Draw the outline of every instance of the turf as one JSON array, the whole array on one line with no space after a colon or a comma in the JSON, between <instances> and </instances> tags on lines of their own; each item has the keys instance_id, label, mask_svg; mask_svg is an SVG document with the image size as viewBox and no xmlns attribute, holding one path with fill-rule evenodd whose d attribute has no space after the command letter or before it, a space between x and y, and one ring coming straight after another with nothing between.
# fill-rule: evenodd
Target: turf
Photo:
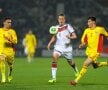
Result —
<instances>
[{"instance_id":1,"label":"turf","mask_svg":"<svg viewBox=\"0 0 108 90\"><path fill-rule=\"evenodd\" d=\"M32 63L28 63L26 59L27 58L15 58L14 68L13 73L13 79L11 83L0 84L0 90L107 90L108 88L108 78L107 80L108 72L108 67L101 68L97 69L94 70L91 66L89 67L87 72L84 76L76 86L72 86L69 84L70 80L75 79L73 69L71 69L71 68L68 64L64 58L60 58L58 62L57 79L57 83L51 84L48 83L48 81L51 77L51 58L46 58L38 57L37 59L36 57ZM75 57L74 59L76 62L79 69L80 70L85 59L85 57ZM106 61L106 58L100 58L99 62L100 61ZM1 80L1 76L0 78Z\"/></svg>"}]
</instances>

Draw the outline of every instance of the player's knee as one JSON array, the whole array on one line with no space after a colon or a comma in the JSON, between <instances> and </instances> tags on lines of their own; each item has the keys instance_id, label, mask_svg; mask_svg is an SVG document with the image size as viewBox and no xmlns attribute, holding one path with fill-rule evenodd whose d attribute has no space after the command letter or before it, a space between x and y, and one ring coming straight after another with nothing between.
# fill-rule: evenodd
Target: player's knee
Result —
<instances>
[{"instance_id":1,"label":"player's knee","mask_svg":"<svg viewBox=\"0 0 108 90\"><path fill-rule=\"evenodd\" d=\"M66 61L70 64L72 64L72 61L68 60Z\"/></svg>"},{"instance_id":2,"label":"player's knee","mask_svg":"<svg viewBox=\"0 0 108 90\"><path fill-rule=\"evenodd\" d=\"M75 66L75 63L73 61L69 60L66 61L73 67Z\"/></svg>"},{"instance_id":3,"label":"player's knee","mask_svg":"<svg viewBox=\"0 0 108 90\"><path fill-rule=\"evenodd\" d=\"M87 66L88 67L91 63L92 65L92 61L88 61L86 60L83 64L83 66Z\"/></svg>"},{"instance_id":4,"label":"player's knee","mask_svg":"<svg viewBox=\"0 0 108 90\"><path fill-rule=\"evenodd\" d=\"M4 55L0 55L0 59L1 61L5 61L5 56Z\"/></svg>"},{"instance_id":5,"label":"player's knee","mask_svg":"<svg viewBox=\"0 0 108 90\"><path fill-rule=\"evenodd\" d=\"M13 67L13 63L8 62L9 67Z\"/></svg>"},{"instance_id":6,"label":"player's knee","mask_svg":"<svg viewBox=\"0 0 108 90\"><path fill-rule=\"evenodd\" d=\"M88 68L88 66L84 66L83 64L83 68L86 69Z\"/></svg>"},{"instance_id":7,"label":"player's knee","mask_svg":"<svg viewBox=\"0 0 108 90\"><path fill-rule=\"evenodd\" d=\"M92 63L92 65L94 69L98 68L98 63Z\"/></svg>"},{"instance_id":8,"label":"player's knee","mask_svg":"<svg viewBox=\"0 0 108 90\"><path fill-rule=\"evenodd\" d=\"M59 56L55 54L53 54L53 61L56 62L57 61Z\"/></svg>"},{"instance_id":9,"label":"player's knee","mask_svg":"<svg viewBox=\"0 0 108 90\"><path fill-rule=\"evenodd\" d=\"M9 68L12 69L13 69L13 65L9 65Z\"/></svg>"}]
</instances>

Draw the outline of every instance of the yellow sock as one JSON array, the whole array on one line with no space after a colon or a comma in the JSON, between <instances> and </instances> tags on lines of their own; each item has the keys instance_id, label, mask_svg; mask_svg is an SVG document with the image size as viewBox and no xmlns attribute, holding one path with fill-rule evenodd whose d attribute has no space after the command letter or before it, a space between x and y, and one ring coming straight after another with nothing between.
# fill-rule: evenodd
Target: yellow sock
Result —
<instances>
[{"instance_id":1,"label":"yellow sock","mask_svg":"<svg viewBox=\"0 0 108 90\"><path fill-rule=\"evenodd\" d=\"M108 66L108 62L99 62L98 65L98 67L104 66Z\"/></svg>"},{"instance_id":2,"label":"yellow sock","mask_svg":"<svg viewBox=\"0 0 108 90\"><path fill-rule=\"evenodd\" d=\"M77 83L79 81L81 77L85 74L87 70L87 66L83 66L78 76L75 80Z\"/></svg>"},{"instance_id":3,"label":"yellow sock","mask_svg":"<svg viewBox=\"0 0 108 90\"><path fill-rule=\"evenodd\" d=\"M3 61L1 61L1 70L2 80L5 80L5 62Z\"/></svg>"},{"instance_id":4,"label":"yellow sock","mask_svg":"<svg viewBox=\"0 0 108 90\"><path fill-rule=\"evenodd\" d=\"M11 76L12 72L12 65L9 65L8 70L8 76Z\"/></svg>"}]
</instances>

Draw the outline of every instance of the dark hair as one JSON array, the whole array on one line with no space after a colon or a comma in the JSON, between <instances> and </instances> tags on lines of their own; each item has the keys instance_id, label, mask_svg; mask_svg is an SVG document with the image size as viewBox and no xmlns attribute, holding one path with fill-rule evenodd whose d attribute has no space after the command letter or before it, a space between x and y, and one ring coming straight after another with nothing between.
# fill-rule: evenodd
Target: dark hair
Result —
<instances>
[{"instance_id":1,"label":"dark hair","mask_svg":"<svg viewBox=\"0 0 108 90\"><path fill-rule=\"evenodd\" d=\"M3 22L5 22L7 20L11 20L11 18L9 17L4 17L2 21Z\"/></svg>"},{"instance_id":2,"label":"dark hair","mask_svg":"<svg viewBox=\"0 0 108 90\"><path fill-rule=\"evenodd\" d=\"M89 17L88 20L90 19L91 20L96 22L96 17Z\"/></svg>"},{"instance_id":3,"label":"dark hair","mask_svg":"<svg viewBox=\"0 0 108 90\"><path fill-rule=\"evenodd\" d=\"M65 18L65 14L62 13L57 16L59 17L60 16L64 16Z\"/></svg>"},{"instance_id":4,"label":"dark hair","mask_svg":"<svg viewBox=\"0 0 108 90\"><path fill-rule=\"evenodd\" d=\"M11 18L9 17L5 17L1 20L3 22L0 23L0 27L1 25L3 28L3 23L7 20L11 20Z\"/></svg>"}]
</instances>

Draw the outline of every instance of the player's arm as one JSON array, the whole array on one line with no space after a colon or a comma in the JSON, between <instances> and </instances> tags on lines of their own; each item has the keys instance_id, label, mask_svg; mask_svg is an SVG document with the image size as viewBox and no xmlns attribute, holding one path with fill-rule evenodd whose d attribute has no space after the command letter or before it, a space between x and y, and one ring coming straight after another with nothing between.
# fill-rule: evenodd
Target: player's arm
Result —
<instances>
[{"instance_id":1,"label":"player's arm","mask_svg":"<svg viewBox=\"0 0 108 90\"><path fill-rule=\"evenodd\" d=\"M10 42L13 44L17 44L17 36L15 31L12 31L11 38Z\"/></svg>"},{"instance_id":2,"label":"player's arm","mask_svg":"<svg viewBox=\"0 0 108 90\"><path fill-rule=\"evenodd\" d=\"M35 39L33 39L34 41L34 46L37 47L37 38L36 40L35 34L33 38Z\"/></svg>"},{"instance_id":3,"label":"player's arm","mask_svg":"<svg viewBox=\"0 0 108 90\"><path fill-rule=\"evenodd\" d=\"M105 37L106 35L107 41L108 39L108 33L105 29L105 28L102 27L102 29L100 29L101 35L102 33Z\"/></svg>"},{"instance_id":4,"label":"player's arm","mask_svg":"<svg viewBox=\"0 0 108 90\"><path fill-rule=\"evenodd\" d=\"M36 43L36 48L38 44L38 41L36 35L35 38L36 42L35 40Z\"/></svg>"},{"instance_id":5,"label":"player's arm","mask_svg":"<svg viewBox=\"0 0 108 90\"><path fill-rule=\"evenodd\" d=\"M80 43L79 48L81 48L87 44L87 34L86 30L85 30L82 36L81 41L81 45Z\"/></svg>"},{"instance_id":6,"label":"player's arm","mask_svg":"<svg viewBox=\"0 0 108 90\"><path fill-rule=\"evenodd\" d=\"M85 43L81 43L80 45L79 43L79 48L81 48L86 45Z\"/></svg>"},{"instance_id":7,"label":"player's arm","mask_svg":"<svg viewBox=\"0 0 108 90\"><path fill-rule=\"evenodd\" d=\"M74 32L73 31L70 35L66 35L67 38L72 39L76 39L77 37L76 33Z\"/></svg>"},{"instance_id":8,"label":"player's arm","mask_svg":"<svg viewBox=\"0 0 108 90\"><path fill-rule=\"evenodd\" d=\"M5 36L4 34L5 42L8 44L17 44L17 36L15 32L16 31L10 31L11 34L9 36Z\"/></svg>"},{"instance_id":9,"label":"player's arm","mask_svg":"<svg viewBox=\"0 0 108 90\"><path fill-rule=\"evenodd\" d=\"M77 37L77 36L73 27L69 24L68 25L68 29L70 34L65 36L68 38L71 39L76 39Z\"/></svg>"},{"instance_id":10,"label":"player's arm","mask_svg":"<svg viewBox=\"0 0 108 90\"><path fill-rule=\"evenodd\" d=\"M50 41L47 46L48 50L50 50L51 44L55 42L56 39L56 35L53 35Z\"/></svg>"},{"instance_id":11,"label":"player's arm","mask_svg":"<svg viewBox=\"0 0 108 90\"><path fill-rule=\"evenodd\" d=\"M102 27L102 29L100 29L101 34L102 34L107 37L108 37L108 33L105 29L105 28Z\"/></svg>"}]
</instances>

